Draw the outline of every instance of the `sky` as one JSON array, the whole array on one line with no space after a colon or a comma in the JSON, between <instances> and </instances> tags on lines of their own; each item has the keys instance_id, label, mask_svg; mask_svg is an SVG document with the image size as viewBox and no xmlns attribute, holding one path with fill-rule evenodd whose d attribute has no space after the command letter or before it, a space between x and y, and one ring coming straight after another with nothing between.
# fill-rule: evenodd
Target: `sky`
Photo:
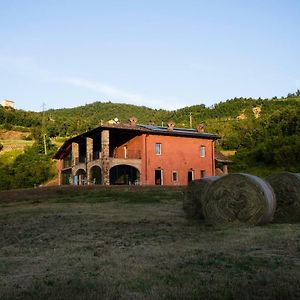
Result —
<instances>
[{"instance_id":1,"label":"sky","mask_svg":"<svg viewBox=\"0 0 300 300\"><path fill-rule=\"evenodd\" d=\"M53 0L49 1L31 0L0 0L0 100L7 99L14 100L17 109L40 111L44 102L47 109L54 108L73 107L97 101L108 102L125 103L172 110L191 105L203 104L207 106L236 97L270 98L284 96L300 88L300 19L300 0L204 0L97 0Z\"/></svg>"}]
</instances>

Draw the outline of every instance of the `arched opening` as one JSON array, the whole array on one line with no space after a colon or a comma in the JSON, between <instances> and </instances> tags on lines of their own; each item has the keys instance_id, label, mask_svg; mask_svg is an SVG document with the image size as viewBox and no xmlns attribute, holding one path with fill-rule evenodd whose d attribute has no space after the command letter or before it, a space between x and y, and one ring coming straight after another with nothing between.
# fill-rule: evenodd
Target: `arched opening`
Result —
<instances>
[{"instance_id":1,"label":"arched opening","mask_svg":"<svg viewBox=\"0 0 300 300\"><path fill-rule=\"evenodd\" d=\"M102 184L102 172L100 167L98 166L93 166L90 170L90 182L94 184Z\"/></svg>"},{"instance_id":2,"label":"arched opening","mask_svg":"<svg viewBox=\"0 0 300 300\"><path fill-rule=\"evenodd\" d=\"M110 170L110 184L113 185L129 185L133 184L134 185L138 185L140 180L140 174L139 170L134 167L127 165L119 165L112 167Z\"/></svg>"},{"instance_id":3,"label":"arched opening","mask_svg":"<svg viewBox=\"0 0 300 300\"><path fill-rule=\"evenodd\" d=\"M74 185L83 185L87 184L87 175L85 171L86 170L80 169L75 173L74 179L73 181Z\"/></svg>"}]
</instances>

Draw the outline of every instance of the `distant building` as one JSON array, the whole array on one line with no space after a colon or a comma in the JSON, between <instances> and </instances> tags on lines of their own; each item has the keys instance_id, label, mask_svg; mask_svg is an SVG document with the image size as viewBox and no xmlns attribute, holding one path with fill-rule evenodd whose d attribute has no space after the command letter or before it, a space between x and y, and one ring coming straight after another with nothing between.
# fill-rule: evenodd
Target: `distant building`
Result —
<instances>
[{"instance_id":1,"label":"distant building","mask_svg":"<svg viewBox=\"0 0 300 300\"><path fill-rule=\"evenodd\" d=\"M101 126L65 141L65 142L53 157L58 160L59 184L87 184L91 183L107 185L124 184L159 185L185 185L192 180L215 175L215 141L218 137L216 135L204 132L203 125L196 129L175 128L173 122L169 122L167 127L137 124L137 119L132 117L129 124L110 124Z\"/></svg>"},{"instance_id":2,"label":"distant building","mask_svg":"<svg viewBox=\"0 0 300 300\"><path fill-rule=\"evenodd\" d=\"M15 108L15 106L14 101L8 100L3 100L1 104L3 107L11 108Z\"/></svg>"}]
</instances>

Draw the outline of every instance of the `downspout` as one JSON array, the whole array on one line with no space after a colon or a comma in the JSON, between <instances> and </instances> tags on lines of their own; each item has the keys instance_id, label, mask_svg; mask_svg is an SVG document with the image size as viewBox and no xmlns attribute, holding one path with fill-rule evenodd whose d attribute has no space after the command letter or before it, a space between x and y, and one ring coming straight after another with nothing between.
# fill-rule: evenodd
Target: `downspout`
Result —
<instances>
[{"instance_id":1,"label":"downspout","mask_svg":"<svg viewBox=\"0 0 300 300\"><path fill-rule=\"evenodd\" d=\"M215 140L212 140L212 176L215 176Z\"/></svg>"},{"instance_id":2,"label":"downspout","mask_svg":"<svg viewBox=\"0 0 300 300\"><path fill-rule=\"evenodd\" d=\"M148 159L147 152L147 139L148 135L146 133L145 135L144 143L145 159L145 182L146 186L148 183L147 168Z\"/></svg>"}]
</instances>

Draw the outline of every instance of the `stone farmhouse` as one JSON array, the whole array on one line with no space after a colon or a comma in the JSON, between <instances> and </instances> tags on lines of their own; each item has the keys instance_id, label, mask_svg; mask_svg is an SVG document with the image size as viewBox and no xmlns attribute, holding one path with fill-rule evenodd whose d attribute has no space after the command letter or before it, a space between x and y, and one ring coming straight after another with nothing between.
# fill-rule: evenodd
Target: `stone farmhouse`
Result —
<instances>
[{"instance_id":1,"label":"stone farmhouse","mask_svg":"<svg viewBox=\"0 0 300 300\"><path fill-rule=\"evenodd\" d=\"M218 137L213 134L204 132L204 127L199 125L197 129L174 128L174 122L169 122L167 127L137 124L137 119L132 117L129 124L110 124L101 126L67 140L53 157L58 160L59 185L72 184L78 185L91 184L114 185L120 184L159 185L185 185L192 180L215 175L215 142Z\"/></svg>"}]
</instances>

